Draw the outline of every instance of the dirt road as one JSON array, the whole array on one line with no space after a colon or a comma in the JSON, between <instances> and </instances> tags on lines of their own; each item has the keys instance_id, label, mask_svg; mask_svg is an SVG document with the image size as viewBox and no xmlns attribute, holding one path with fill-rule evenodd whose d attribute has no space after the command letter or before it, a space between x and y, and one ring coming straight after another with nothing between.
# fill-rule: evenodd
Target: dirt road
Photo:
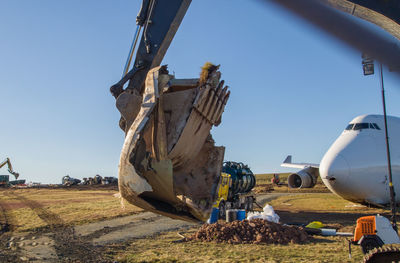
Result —
<instances>
[{"instance_id":1,"label":"dirt road","mask_svg":"<svg viewBox=\"0 0 400 263\"><path fill-rule=\"evenodd\" d=\"M181 231L197 225L196 224L168 218L148 212L143 212L138 214L76 226L65 223L59 215L53 213L42 203L32 200L11 190L4 193L7 197L20 202L30 209L41 219L46 223L46 226L37 231L33 232L16 233L12 227L13 218L8 212L10 208L6 202L0 202L0 221L3 233L0 236L0 262L112 262L112 259L106 257L105 252L109 247L115 244L121 244L129 240L157 235L162 232L171 231ZM284 193L259 195L256 201L262 205L274 199L287 194Z\"/></svg>"},{"instance_id":2,"label":"dirt road","mask_svg":"<svg viewBox=\"0 0 400 263\"><path fill-rule=\"evenodd\" d=\"M161 232L186 229L196 224L174 220L148 212L145 212L140 214L73 227L60 225L56 227L51 227L49 233L36 233L12 235L9 240L14 241L15 246L19 247L18 253L20 261L39 262L110 262L102 256L108 245L115 243L120 243L132 239L153 236ZM15 261L15 254L13 258Z\"/></svg>"},{"instance_id":3,"label":"dirt road","mask_svg":"<svg viewBox=\"0 0 400 263\"><path fill-rule=\"evenodd\" d=\"M136 215L127 216L109 220L77 226L72 226L67 224L57 215L51 212L38 202L31 200L12 191L8 191L4 194L9 197L20 201L36 213L39 218L46 222L47 226L39 231L24 233L15 233L11 227L13 220L8 212L9 208L5 202L0 202L0 208L1 216L0 220L2 233L0 233L0 262L109 262L113 261L103 257L103 253L110 244L123 242L130 239L146 237L156 235L161 232L186 229L196 225L192 223L168 218L148 212L144 212Z\"/></svg>"}]
</instances>

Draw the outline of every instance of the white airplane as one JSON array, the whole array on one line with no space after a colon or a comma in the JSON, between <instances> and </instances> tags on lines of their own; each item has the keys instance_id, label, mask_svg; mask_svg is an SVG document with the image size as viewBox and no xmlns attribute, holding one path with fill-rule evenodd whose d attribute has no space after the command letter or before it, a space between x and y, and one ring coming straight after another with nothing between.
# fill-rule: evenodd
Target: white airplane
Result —
<instances>
[{"instance_id":1,"label":"white airplane","mask_svg":"<svg viewBox=\"0 0 400 263\"><path fill-rule=\"evenodd\" d=\"M320 175L324 184L328 187L329 190L341 197L352 202L379 207L388 206L390 202L386 148L384 125L384 119L383 115L362 115L353 119L342 133L330 147L322 159L320 165L316 164L300 163L292 163L290 156L280 165L284 167L301 168L299 172L291 174L288 178L288 185L292 188L309 188L315 186L318 176ZM396 203L400 203L400 118L389 116L387 118L392 170L392 175L394 188L396 195Z\"/></svg>"}]
</instances>

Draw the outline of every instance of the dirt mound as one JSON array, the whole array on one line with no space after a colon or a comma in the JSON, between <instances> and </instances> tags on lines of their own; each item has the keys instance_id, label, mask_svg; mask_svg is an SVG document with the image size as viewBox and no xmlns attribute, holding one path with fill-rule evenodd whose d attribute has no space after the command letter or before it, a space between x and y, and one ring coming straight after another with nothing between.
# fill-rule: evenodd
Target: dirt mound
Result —
<instances>
[{"instance_id":1,"label":"dirt mound","mask_svg":"<svg viewBox=\"0 0 400 263\"><path fill-rule=\"evenodd\" d=\"M294 226L286 226L284 225L266 221L262 219L255 219L250 221L246 220L242 221L236 221L229 223L222 222L224 223L205 224L194 234L187 239L188 241L193 240L197 241L218 242L226 242L232 244L247 243L262 244L260 243L269 244L287 244L291 243L296 244L305 243L309 241L309 237L303 228Z\"/></svg>"},{"instance_id":2,"label":"dirt mound","mask_svg":"<svg viewBox=\"0 0 400 263\"><path fill-rule=\"evenodd\" d=\"M256 193L265 193L274 191L274 185L272 184L259 184L252 190Z\"/></svg>"}]
</instances>

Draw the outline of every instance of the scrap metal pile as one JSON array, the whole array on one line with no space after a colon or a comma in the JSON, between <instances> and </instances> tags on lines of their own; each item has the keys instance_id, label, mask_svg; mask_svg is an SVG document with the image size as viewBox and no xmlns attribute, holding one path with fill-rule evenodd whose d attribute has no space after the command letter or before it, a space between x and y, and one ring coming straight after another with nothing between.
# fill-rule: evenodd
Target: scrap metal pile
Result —
<instances>
[{"instance_id":1,"label":"scrap metal pile","mask_svg":"<svg viewBox=\"0 0 400 263\"><path fill-rule=\"evenodd\" d=\"M111 184L115 184L115 186L118 182L118 179L114 177L103 177L99 175L95 175L97 176L87 178L83 178L83 180L82 184L85 185L96 185L100 184L104 185Z\"/></svg>"},{"instance_id":2,"label":"scrap metal pile","mask_svg":"<svg viewBox=\"0 0 400 263\"><path fill-rule=\"evenodd\" d=\"M62 178L62 185L66 186L83 185L117 185L118 183L118 179L114 177L103 177L99 175L95 175L94 177L83 178L83 182L79 179L71 177L67 175Z\"/></svg>"},{"instance_id":3,"label":"scrap metal pile","mask_svg":"<svg viewBox=\"0 0 400 263\"><path fill-rule=\"evenodd\" d=\"M220 222L212 224L203 224L196 233L186 239L186 241L193 241L222 242L233 244L247 243L258 244L300 244L307 243L310 239L303 227L289 226L271 222L261 219L235 221L230 223Z\"/></svg>"},{"instance_id":4,"label":"scrap metal pile","mask_svg":"<svg viewBox=\"0 0 400 263\"><path fill-rule=\"evenodd\" d=\"M220 81L221 74L218 66L206 63L199 79L177 79L169 74L165 66L155 67L148 72L143 90L139 93L136 89L126 90L118 96L117 106L122 116L121 128L125 130L126 135L120 158L119 169L119 189L122 197L129 202L144 209L177 219L192 221L204 221L208 219L213 204L216 198L216 192L224 156L224 147L216 147L210 133L211 128L221 122L221 117L229 96L228 87L224 86L224 81Z\"/></svg>"}]
</instances>

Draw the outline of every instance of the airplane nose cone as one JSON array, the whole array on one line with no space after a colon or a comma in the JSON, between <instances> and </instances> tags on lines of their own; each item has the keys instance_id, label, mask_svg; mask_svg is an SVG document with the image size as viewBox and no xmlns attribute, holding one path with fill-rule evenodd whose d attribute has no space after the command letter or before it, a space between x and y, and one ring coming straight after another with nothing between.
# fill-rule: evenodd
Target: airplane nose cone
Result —
<instances>
[{"instance_id":1,"label":"airplane nose cone","mask_svg":"<svg viewBox=\"0 0 400 263\"><path fill-rule=\"evenodd\" d=\"M350 176L350 168L347 161L344 156L340 154L335 156L324 156L323 160L321 161L320 168L321 177L326 186L332 190L332 187L336 184L340 183L341 184L346 183L346 179Z\"/></svg>"}]
</instances>

